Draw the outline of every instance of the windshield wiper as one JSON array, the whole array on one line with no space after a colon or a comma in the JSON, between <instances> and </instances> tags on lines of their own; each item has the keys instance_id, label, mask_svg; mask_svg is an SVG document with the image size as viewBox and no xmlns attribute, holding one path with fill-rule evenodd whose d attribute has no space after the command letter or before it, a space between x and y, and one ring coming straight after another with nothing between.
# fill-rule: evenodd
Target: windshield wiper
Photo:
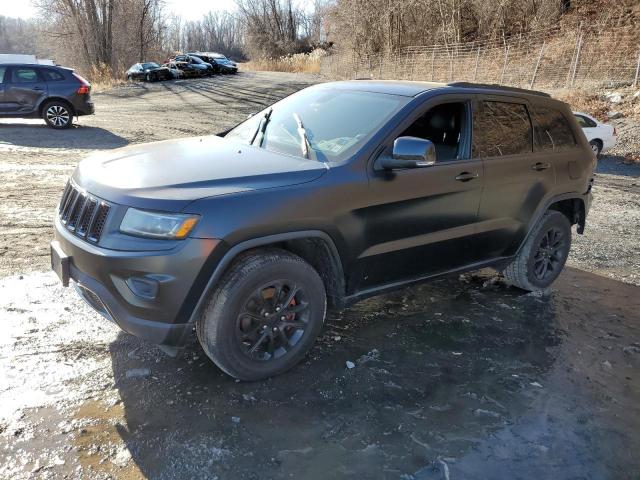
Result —
<instances>
[{"instance_id":1,"label":"windshield wiper","mask_svg":"<svg viewBox=\"0 0 640 480\"><path fill-rule=\"evenodd\" d=\"M309 151L311 146L308 138L306 130L299 115L296 113L293 114L297 124L297 131L301 139L301 149L303 154L305 158L309 159Z\"/></svg>"},{"instance_id":2,"label":"windshield wiper","mask_svg":"<svg viewBox=\"0 0 640 480\"><path fill-rule=\"evenodd\" d=\"M259 147L262 145L264 137L264 133L269 122L273 109L271 108L267 111L266 111L249 143L252 146L258 134L262 134L258 145Z\"/></svg>"}]
</instances>

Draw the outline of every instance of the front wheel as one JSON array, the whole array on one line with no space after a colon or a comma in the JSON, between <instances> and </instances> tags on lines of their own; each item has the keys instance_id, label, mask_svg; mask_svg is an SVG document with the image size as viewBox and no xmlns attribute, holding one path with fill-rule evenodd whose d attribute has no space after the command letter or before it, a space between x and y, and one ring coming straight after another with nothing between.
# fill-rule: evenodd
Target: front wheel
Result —
<instances>
[{"instance_id":1,"label":"front wheel","mask_svg":"<svg viewBox=\"0 0 640 480\"><path fill-rule=\"evenodd\" d=\"M503 272L504 276L508 283L525 290L532 291L542 290L548 287L558 277L564 266L569 253L571 242L571 224L565 215L555 210L549 210L543 216L528 237L515 259Z\"/></svg>"},{"instance_id":2,"label":"front wheel","mask_svg":"<svg viewBox=\"0 0 640 480\"><path fill-rule=\"evenodd\" d=\"M223 371L235 378L248 381L260 380L285 372L297 364L311 347L322 328L326 311L326 294L323 282L317 272L301 258L279 248L244 253L223 277L210 298L208 304L196 326L198 338L205 352Z\"/></svg>"},{"instance_id":3,"label":"front wheel","mask_svg":"<svg viewBox=\"0 0 640 480\"><path fill-rule=\"evenodd\" d=\"M62 102L53 101L46 104L42 111L44 120L49 127L56 129L64 129L72 127L73 115L71 110L68 105Z\"/></svg>"},{"instance_id":4,"label":"front wheel","mask_svg":"<svg viewBox=\"0 0 640 480\"><path fill-rule=\"evenodd\" d=\"M592 150L596 156L597 157L600 155L603 147L602 143L598 140L593 140L589 142L590 145Z\"/></svg>"}]
</instances>

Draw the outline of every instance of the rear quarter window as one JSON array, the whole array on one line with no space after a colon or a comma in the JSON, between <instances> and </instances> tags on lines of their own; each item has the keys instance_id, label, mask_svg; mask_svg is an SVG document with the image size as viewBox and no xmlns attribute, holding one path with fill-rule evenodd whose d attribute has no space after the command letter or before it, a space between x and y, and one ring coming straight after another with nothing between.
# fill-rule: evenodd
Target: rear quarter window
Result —
<instances>
[{"instance_id":1,"label":"rear quarter window","mask_svg":"<svg viewBox=\"0 0 640 480\"><path fill-rule=\"evenodd\" d=\"M47 69L41 70L41 71L47 81L61 81L65 80L65 76L60 73L54 70Z\"/></svg>"},{"instance_id":2,"label":"rear quarter window","mask_svg":"<svg viewBox=\"0 0 640 480\"><path fill-rule=\"evenodd\" d=\"M472 146L473 156L492 157L532 153L532 127L527 109L524 104L493 101L482 101L479 109L473 112L473 139Z\"/></svg>"},{"instance_id":3,"label":"rear quarter window","mask_svg":"<svg viewBox=\"0 0 640 480\"><path fill-rule=\"evenodd\" d=\"M534 115L536 122L536 131L537 143L536 150L553 152L564 151L576 148L577 144L575 137L567 119L559 110L548 107L534 106Z\"/></svg>"}]
</instances>

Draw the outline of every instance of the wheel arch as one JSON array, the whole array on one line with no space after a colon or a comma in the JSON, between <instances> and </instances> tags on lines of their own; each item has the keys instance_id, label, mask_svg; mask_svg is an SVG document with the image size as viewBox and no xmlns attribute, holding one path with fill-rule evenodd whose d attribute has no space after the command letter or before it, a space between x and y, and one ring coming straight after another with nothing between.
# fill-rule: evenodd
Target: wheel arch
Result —
<instances>
[{"instance_id":1,"label":"wheel arch","mask_svg":"<svg viewBox=\"0 0 640 480\"><path fill-rule=\"evenodd\" d=\"M319 274L325 286L329 306L335 308L343 308L346 294L346 283L342 260L334 240L326 233L319 230L307 230L271 235L250 239L236 244L229 248L216 265L198 299L189 317L189 322L192 323L196 321L208 297L218 281L230 267L239 255L250 250L257 250L268 247L275 247L283 249L299 256L313 267Z\"/></svg>"},{"instance_id":2,"label":"wheel arch","mask_svg":"<svg viewBox=\"0 0 640 480\"><path fill-rule=\"evenodd\" d=\"M519 253L537 224L545 213L550 210L558 211L566 216L571 225L577 225L577 233L583 234L586 222L586 206L583 194L569 193L553 197L546 202L536 213L528 226L527 232L520 244L515 254Z\"/></svg>"},{"instance_id":3,"label":"wheel arch","mask_svg":"<svg viewBox=\"0 0 640 480\"><path fill-rule=\"evenodd\" d=\"M48 97L42 100L38 108L38 112L39 116L43 116L44 109L48 104L55 101L56 102L64 103L69 109L72 117L77 115L72 103L63 97L53 96L55 97Z\"/></svg>"}]
</instances>

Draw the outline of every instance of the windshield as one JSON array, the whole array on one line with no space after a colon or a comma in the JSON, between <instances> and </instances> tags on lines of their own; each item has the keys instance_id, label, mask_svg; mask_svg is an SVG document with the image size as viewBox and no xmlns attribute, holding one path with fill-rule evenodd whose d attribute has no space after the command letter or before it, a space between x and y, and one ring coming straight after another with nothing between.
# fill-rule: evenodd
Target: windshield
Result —
<instances>
[{"instance_id":1,"label":"windshield","mask_svg":"<svg viewBox=\"0 0 640 480\"><path fill-rule=\"evenodd\" d=\"M199 64L203 64L206 62L203 62L200 58L193 56L189 57L196 63Z\"/></svg>"},{"instance_id":2,"label":"windshield","mask_svg":"<svg viewBox=\"0 0 640 480\"><path fill-rule=\"evenodd\" d=\"M149 63L145 63L143 64L143 68L146 69L159 68L159 65L156 63L151 62Z\"/></svg>"},{"instance_id":3,"label":"windshield","mask_svg":"<svg viewBox=\"0 0 640 480\"><path fill-rule=\"evenodd\" d=\"M271 110L264 134L261 138L261 147L274 152L305 158L305 153L301 145L298 118L303 123L310 151L308 153L309 158L327 162L341 162L356 152L371 135L408 101L405 97L376 93L323 88L309 88L301 91L280 101L268 109L252 117L229 132L225 137L248 144L256 137L256 133L265 120L265 114ZM258 147L259 141L254 141L254 146Z\"/></svg>"}]
</instances>

